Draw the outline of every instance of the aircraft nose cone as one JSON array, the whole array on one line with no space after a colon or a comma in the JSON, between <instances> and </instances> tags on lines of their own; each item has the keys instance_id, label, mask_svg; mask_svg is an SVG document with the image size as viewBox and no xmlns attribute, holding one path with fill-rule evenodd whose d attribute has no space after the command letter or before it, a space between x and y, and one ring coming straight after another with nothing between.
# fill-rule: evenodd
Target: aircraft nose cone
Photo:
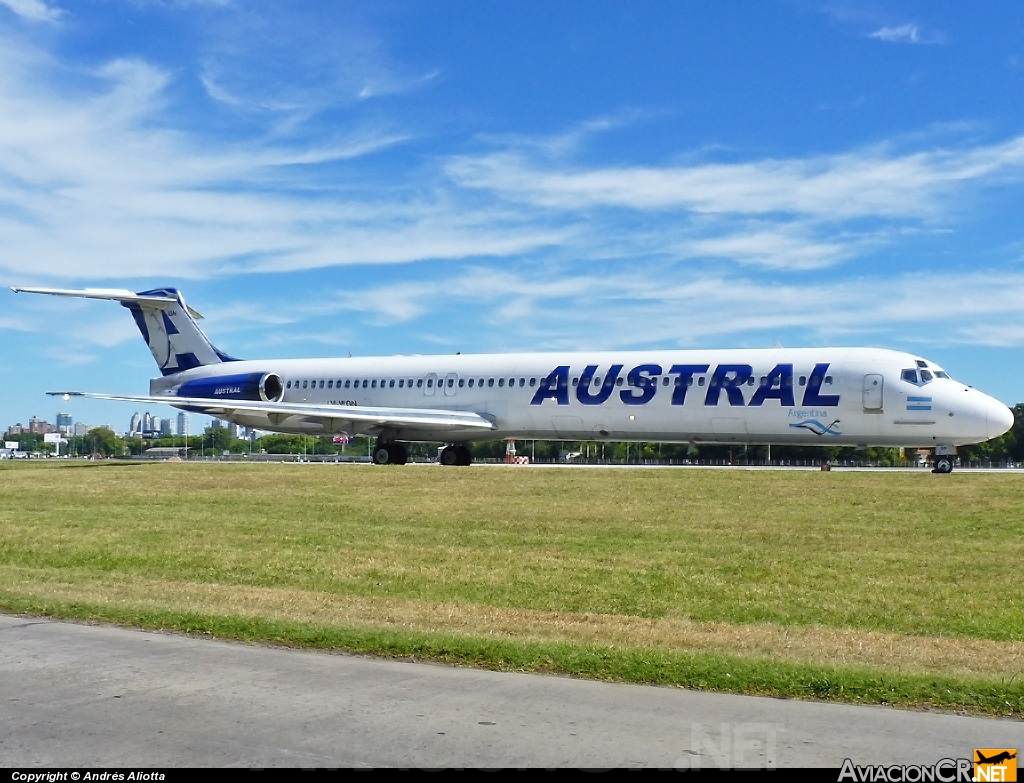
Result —
<instances>
[{"instance_id":1,"label":"aircraft nose cone","mask_svg":"<svg viewBox=\"0 0 1024 783\"><path fill-rule=\"evenodd\" d=\"M1014 423L1014 419L1013 412L1003 404L993 399L987 414L987 426L989 438L993 438L998 437L1010 429Z\"/></svg>"}]
</instances>

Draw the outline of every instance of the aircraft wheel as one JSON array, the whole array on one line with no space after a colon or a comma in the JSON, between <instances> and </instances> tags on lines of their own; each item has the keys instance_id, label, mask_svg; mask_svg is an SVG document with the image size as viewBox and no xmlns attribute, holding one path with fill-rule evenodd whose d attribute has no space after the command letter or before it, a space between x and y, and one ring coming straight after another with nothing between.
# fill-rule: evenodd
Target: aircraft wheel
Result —
<instances>
[{"instance_id":1,"label":"aircraft wheel","mask_svg":"<svg viewBox=\"0 0 1024 783\"><path fill-rule=\"evenodd\" d=\"M460 465L458 448L454 446L448 446L441 451L439 458L440 463L445 466L453 466Z\"/></svg>"},{"instance_id":2,"label":"aircraft wheel","mask_svg":"<svg viewBox=\"0 0 1024 783\"><path fill-rule=\"evenodd\" d=\"M465 445L460 445L456 447L458 455L458 460L457 464L461 466L469 466L472 462L472 453L469 447Z\"/></svg>"},{"instance_id":3,"label":"aircraft wheel","mask_svg":"<svg viewBox=\"0 0 1024 783\"><path fill-rule=\"evenodd\" d=\"M392 460L392 464L401 465L407 464L408 460L408 452L404 444L398 443L391 444Z\"/></svg>"},{"instance_id":4,"label":"aircraft wheel","mask_svg":"<svg viewBox=\"0 0 1024 783\"><path fill-rule=\"evenodd\" d=\"M372 457L374 464L381 465L393 464L394 460L394 457L392 453L393 446L379 445L374 451Z\"/></svg>"},{"instance_id":5,"label":"aircraft wheel","mask_svg":"<svg viewBox=\"0 0 1024 783\"><path fill-rule=\"evenodd\" d=\"M935 459L934 473L947 474L953 472L953 462L951 457L942 456Z\"/></svg>"}]
</instances>

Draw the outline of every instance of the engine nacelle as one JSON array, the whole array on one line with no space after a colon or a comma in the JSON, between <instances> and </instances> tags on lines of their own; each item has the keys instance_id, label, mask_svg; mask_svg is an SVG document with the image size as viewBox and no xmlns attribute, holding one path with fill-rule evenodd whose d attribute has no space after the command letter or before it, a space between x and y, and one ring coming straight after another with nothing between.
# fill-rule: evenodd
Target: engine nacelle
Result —
<instances>
[{"instance_id":1,"label":"engine nacelle","mask_svg":"<svg viewBox=\"0 0 1024 783\"><path fill-rule=\"evenodd\" d=\"M226 399L271 402L280 402L284 395L284 386L279 376L272 373L251 373L198 379L183 383L177 390L178 397L192 397L216 399Z\"/></svg>"}]
</instances>

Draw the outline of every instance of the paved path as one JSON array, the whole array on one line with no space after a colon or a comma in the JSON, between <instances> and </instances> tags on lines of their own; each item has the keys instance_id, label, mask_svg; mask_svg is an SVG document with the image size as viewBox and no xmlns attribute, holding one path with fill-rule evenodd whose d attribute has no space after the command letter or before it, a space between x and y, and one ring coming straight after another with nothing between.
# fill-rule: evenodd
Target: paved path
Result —
<instances>
[{"instance_id":1,"label":"paved path","mask_svg":"<svg viewBox=\"0 0 1024 783\"><path fill-rule=\"evenodd\" d=\"M970 757L974 747L1024 747L1024 723L939 714L714 694L659 687L599 683L558 677L502 673L233 643L168 634L0 615L0 767L242 766L591 767L841 766L847 756L856 764L931 764L943 758Z\"/></svg>"}]
</instances>

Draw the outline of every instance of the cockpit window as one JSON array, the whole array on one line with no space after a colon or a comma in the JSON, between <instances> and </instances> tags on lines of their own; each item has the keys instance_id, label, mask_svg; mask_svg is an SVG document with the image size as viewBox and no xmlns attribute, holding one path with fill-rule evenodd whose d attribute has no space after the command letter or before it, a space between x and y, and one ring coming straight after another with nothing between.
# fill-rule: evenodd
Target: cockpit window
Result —
<instances>
[{"instance_id":1,"label":"cockpit window","mask_svg":"<svg viewBox=\"0 0 1024 783\"><path fill-rule=\"evenodd\" d=\"M936 373L935 373L938 378L947 379L951 379L951 377L944 371L940 370L936 370Z\"/></svg>"},{"instance_id":2,"label":"cockpit window","mask_svg":"<svg viewBox=\"0 0 1024 783\"><path fill-rule=\"evenodd\" d=\"M938 370L933 371L926 369L918 370L909 368L901 371L901 379L917 386L922 386L931 382L936 378L950 378L944 371Z\"/></svg>"}]
</instances>

